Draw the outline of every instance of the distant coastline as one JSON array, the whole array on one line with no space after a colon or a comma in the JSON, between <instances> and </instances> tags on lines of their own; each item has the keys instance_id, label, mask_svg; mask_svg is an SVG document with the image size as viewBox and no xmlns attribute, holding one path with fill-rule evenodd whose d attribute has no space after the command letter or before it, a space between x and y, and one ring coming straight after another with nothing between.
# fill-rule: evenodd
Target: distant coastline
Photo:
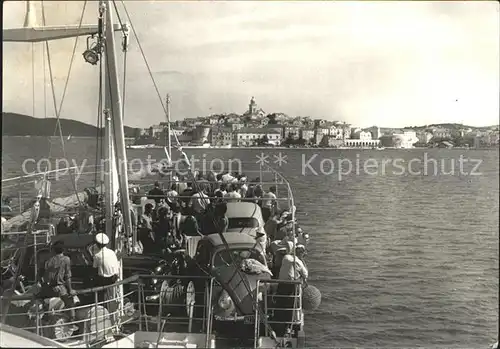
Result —
<instances>
[{"instance_id":1,"label":"distant coastline","mask_svg":"<svg viewBox=\"0 0 500 349\"><path fill-rule=\"evenodd\" d=\"M414 150L431 149L447 150L451 149L460 150L500 150L499 146L483 147L462 147L458 146L450 148L426 147L400 148L396 147L370 148L372 147L339 147L317 146L295 146L291 147L285 146L233 146L229 147L223 146L200 146L184 145L182 149L199 149L222 150L265 150L269 151L276 150L286 150L290 151L297 150L305 150L309 151L314 150L337 150L342 151L346 150L369 151L381 151L406 150L410 151ZM41 138L45 139L50 138L51 140L58 141L61 136L51 136L29 135L19 136L21 135L2 135L3 138ZM130 144L127 146L127 150L139 150L162 149L165 147L161 145L152 145L145 147L136 147ZM71 141L78 140L88 140L95 139L95 137L87 136L73 136ZM133 141L133 138L128 137L128 141ZM63 141L68 142L65 136Z\"/></svg>"},{"instance_id":2,"label":"distant coastline","mask_svg":"<svg viewBox=\"0 0 500 349\"><path fill-rule=\"evenodd\" d=\"M60 130L64 138L70 136L75 137L82 137L95 138L104 134L103 130L96 127L79 121L59 118L61 130L57 127L57 118L37 118L30 116L21 114L6 112L2 112L2 136L19 137L53 137L60 138ZM126 126L124 128L126 138L136 138L140 132L140 129L133 128Z\"/></svg>"},{"instance_id":3,"label":"distant coastline","mask_svg":"<svg viewBox=\"0 0 500 349\"><path fill-rule=\"evenodd\" d=\"M350 135L343 134L343 141L338 134L339 127L344 132L343 126L331 126L333 130L320 125L315 129L302 128L287 124L272 124L271 128L259 127L246 131L246 136L240 134L244 129L238 128L234 129L228 128L230 133L226 134L220 128L212 129L211 117L208 117L209 124L205 124L203 118L199 118L200 129L196 128L178 135L180 143L187 149L278 149L282 150L289 149L385 150L394 149L431 149L436 148L475 149L498 149L498 125L487 128L470 127L458 124L442 124L428 125L434 127L431 134L424 126L414 126L407 132L399 131L395 129L388 133L375 126L364 131L358 128L352 130ZM104 136L103 129L79 121L59 118L60 130L56 125L57 118L36 118L22 114L2 112L2 137L42 137L57 142L61 139L60 131L65 142L71 142L78 138L83 139L95 139ZM152 135L146 136L143 129L124 126L125 142L129 149L162 149L166 141L164 134L149 130ZM232 139L231 145L217 146L221 134L224 138L226 144L228 134ZM281 137L268 138L268 133L278 133L274 128L281 128ZM300 132L299 138L295 133L295 139L287 129L296 127ZM306 137L301 131L309 132ZM288 132L288 137L282 136ZM200 144L204 139L205 145Z\"/></svg>"}]
</instances>

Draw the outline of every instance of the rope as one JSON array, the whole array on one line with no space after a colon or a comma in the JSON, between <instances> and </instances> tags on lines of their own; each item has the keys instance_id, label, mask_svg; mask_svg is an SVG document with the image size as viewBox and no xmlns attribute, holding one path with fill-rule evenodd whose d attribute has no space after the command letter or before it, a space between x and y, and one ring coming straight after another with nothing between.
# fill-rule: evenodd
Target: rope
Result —
<instances>
[{"instance_id":1,"label":"rope","mask_svg":"<svg viewBox=\"0 0 500 349\"><path fill-rule=\"evenodd\" d=\"M57 107L57 103L55 93L54 82L51 63L50 54L50 49L48 41L45 42L46 46L49 71L51 86L54 108L56 115L56 128L54 131L54 136L58 128L62 147L63 155L66 159L66 152L64 143L64 139L61 126L60 119L60 114L66 94L72 67L78 43L78 37L76 37L71 58L67 76L64 88L59 107L59 110ZM87 0L86 0L83 6L78 27L80 29L82 25L84 15L87 3ZM72 185L75 193L78 194L75 181L72 172L70 172L70 176ZM45 11L42 3L42 18L44 26L46 22ZM49 158L51 158L52 145L51 143L49 151ZM82 204L78 195L77 198L80 206Z\"/></svg>"}]
</instances>

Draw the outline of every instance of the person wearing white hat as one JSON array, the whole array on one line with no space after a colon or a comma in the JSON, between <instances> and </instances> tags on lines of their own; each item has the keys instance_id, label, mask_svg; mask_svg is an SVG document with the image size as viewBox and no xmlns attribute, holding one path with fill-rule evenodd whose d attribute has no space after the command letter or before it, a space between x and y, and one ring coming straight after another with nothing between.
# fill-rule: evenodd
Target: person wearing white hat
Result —
<instances>
[{"instance_id":1,"label":"person wearing white hat","mask_svg":"<svg viewBox=\"0 0 500 349\"><path fill-rule=\"evenodd\" d=\"M292 280L297 281L299 280L306 281L308 277L308 271L302 259L305 253L305 247L302 245L295 245L295 254L293 256L294 246L293 242L289 241L286 243L287 249L287 254L282 258L278 279L281 280ZM277 295L283 296L278 299L277 308L284 308L287 310L279 310L275 311L276 321L284 323L290 321L293 314L293 310L289 310L297 307L295 301L296 289L297 285L292 284L278 283Z\"/></svg>"},{"instance_id":2,"label":"person wearing white hat","mask_svg":"<svg viewBox=\"0 0 500 349\"><path fill-rule=\"evenodd\" d=\"M301 259L305 256L305 249L304 245L299 244L295 244L295 256L293 255L294 247L294 243L288 240L285 245L287 254L283 257L279 274L279 280L301 280L305 281L308 277L308 271L305 265Z\"/></svg>"},{"instance_id":3,"label":"person wearing white hat","mask_svg":"<svg viewBox=\"0 0 500 349\"><path fill-rule=\"evenodd\" d=\"M114 251L106 247L109 242L109 238L105 233L100 233L95 236L95 240L97 249L94 255L93 267L97 269L97 285L102 286L109 285L114 283L118 280L119 272L119 265L117 257Z\"/></svg>"}]
</instances>

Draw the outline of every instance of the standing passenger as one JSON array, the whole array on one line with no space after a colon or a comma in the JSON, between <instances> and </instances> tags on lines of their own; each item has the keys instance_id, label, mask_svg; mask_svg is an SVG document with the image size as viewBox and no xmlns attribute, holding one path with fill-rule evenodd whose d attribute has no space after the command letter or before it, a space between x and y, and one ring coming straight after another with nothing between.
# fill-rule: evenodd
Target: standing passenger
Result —
<instances>
[{"instance_id":1,"label":"standing passenger","mask_svg":"<svg viewBox=\"0 0 500 349\"><path fill-rule=\"evenodd\" d=\"M262 206L262 210L263 218L264 222L268 222L266 221L271 217L272 213L276 211L277 207L276 187L272 186L269 191L263 195Z\"/></svg>"},{"instance_id":2,"label":"standing passenger","mask_svg":"<svg viewBox=\"0 0 500 349\"><path fill-rule=\"evenodd\" d=\"M68 309L70 314L70 322L75 321L75 312L73 299L74 291L72 288L71 279L72 278L70 257L63 255L63 243L60 241L56 241L52 247L55 255L46 261L40 273L42 275L41 292L39 296L44 298L57 297L61 298Z\"/></svg>"}]
</instances>

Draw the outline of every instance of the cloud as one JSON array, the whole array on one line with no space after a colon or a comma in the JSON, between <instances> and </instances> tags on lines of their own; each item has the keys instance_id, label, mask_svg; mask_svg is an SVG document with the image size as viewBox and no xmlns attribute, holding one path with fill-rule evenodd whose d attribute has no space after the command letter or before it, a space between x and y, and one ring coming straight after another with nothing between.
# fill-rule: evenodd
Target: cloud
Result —
<instances>
[{"instance_id":1,"label":"cloud","mask_svg":"<svg viewBox=\"0 0 500 349\"><path fill-rule=\"evenodd\" d=\"M167 92L172 95L172 114L174 119L204 115L215 112L242 112L247 108L249 97L255 96L260 106L267 112L281 111L291 115L307 115L318 118L338 119L362 126L377 124L385 126L401 126L449 121L480 125L498 123L499 69L499 43L498 4L493 2L257 2L197 2L125 1L163 99ZM126 124L144 127L163 121L165 117L137 44L132 36L127 59ZM4 110L31 113L31 45L4 43L4 88ZM94 122L97 105L97 68L84 63L80 55L85 43L81 38L75 61L63 115L87 122ZM47 22L51 24L78 23L82 2L47 2ZM60 97L74 41L64 40L58 43L51 43L57 91ZM4 27L22 26L24 6L15 1L4 5ZM85 18L86 24L95 21L96 4L89 2ZM43 85L43 69L38 67L36 77L37 92ZM117 1L122 20L128 21L121 4ZM123 56L119 51L119 72L122 71ZM37 105L42 104L43 96L38 92Z\"/></svg>"}]
</instances>

